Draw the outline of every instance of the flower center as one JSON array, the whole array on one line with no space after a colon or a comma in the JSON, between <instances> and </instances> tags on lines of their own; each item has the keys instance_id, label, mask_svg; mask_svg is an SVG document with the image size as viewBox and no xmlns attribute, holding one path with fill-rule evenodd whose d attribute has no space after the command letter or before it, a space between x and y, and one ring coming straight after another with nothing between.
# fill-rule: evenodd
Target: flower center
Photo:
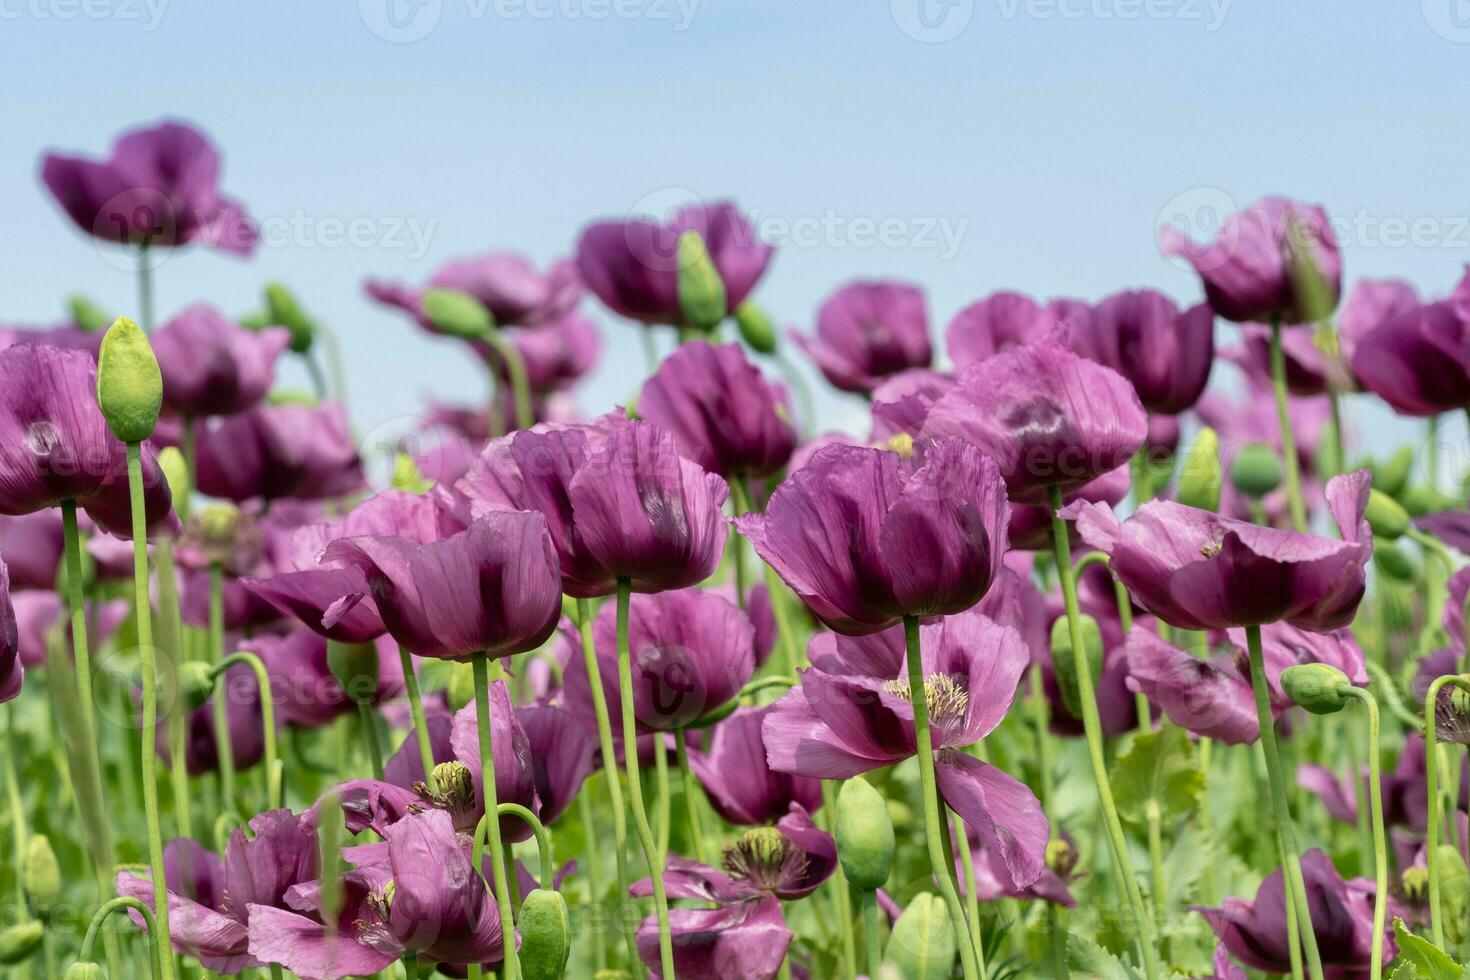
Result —
<instances>
[{"instance_id":1,"label":"flower center","mask_svg":"<svg viewBox=\"0 0 1470 980\"><path fill-rule=\"evenodd\" d=\"M774 892L785 885L798 879L805 871L808 863L805 853L777 828L763 827L746 831L735 843L724 850L722 857L722 868L733 878L740 880L761 891Z\"/></svg>"},{"instance_id":2,"label":"flower center","mask_svg":"<svg viewBox=\"0 0 1470 980\"><path fill-rule=\"evenodd\" d=\"M954 676L947 674L934 674L924 677L924 694L931 722L943 730L948 731L962 724L968 707L968 693ZM895 678L884 683L885 691L906 701L911 701L911 693L907 679Z\"/></svg>"},{"instance_id":3,"label":"flower center","mask_svg":"<svg viewBox=\"0 0 1470 980\"><path fill-rule=\"evenodd\" d=\"M413 787L414 791L438 808L448 812L456 829L475 825L476 796L472 773L466 765L456 760L438 764L432 770L434 788L432 792L426 783L418 782Z\"/></svg>"}]
</instances>

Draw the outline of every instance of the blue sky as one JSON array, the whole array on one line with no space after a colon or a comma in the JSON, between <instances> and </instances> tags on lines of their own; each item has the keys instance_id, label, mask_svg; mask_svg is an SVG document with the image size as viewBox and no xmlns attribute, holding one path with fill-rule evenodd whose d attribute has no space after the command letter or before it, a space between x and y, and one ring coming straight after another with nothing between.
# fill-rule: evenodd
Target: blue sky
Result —
<instances>
[{"instance_id":1,"label":"blue sky","mask_svg":"<svg viewBox=\"0 0 1470 980\"><path fill-rule=\"evenodd\" d=\"M252 307L264 280L283 279L346 338L358 426L367 431L415 415L422 394L478 399L482 379L456 346L422 337L360 292L368 274L419 281L445 259L491 248L516 248L543 262L568 252L584 222L690 196L733 197L771 231L788 235L758 296L782 323L807 327L821 298L848 277L896 276L925 284L936 334L959 307L999 287L1096 299L1120 287L1155 286L1191 302L1200 294L1194 276L1158 256L1154 232L1164 214L1203 214L1275 191L1324 204L1343 227L1348 275L1405 276L1430 294L1447 291L1470 256L1470 135L1463 106L1470 52L1470 3L1460 0L1358 4L1232 0L384 0L228 4L186 0L1 0L0 181L10 221L0 241L0 323L53 319L64 295L80 289L119 313L133 308L134 282L125 260L82 239L44 196L35 175L47 147L103 154L116 131L169 114L201 124L225 152L223 186L270 228L267 244L248 262L197 249L171 257L156 273L160 314L203 299L236 313ZM596 309L608 343L607 359L581 398L596 410L624 397L643 361L633 328ZM838 395L823 400L831 418L853 422L858 407ZM1382 413L1363 406L1354 413L1372 433L1388 430ZM884 221L897 233L886 243L870 241L862 229ZM366 237L354 245L335 236L353 221Z\"/></svg>"}]
</instances>

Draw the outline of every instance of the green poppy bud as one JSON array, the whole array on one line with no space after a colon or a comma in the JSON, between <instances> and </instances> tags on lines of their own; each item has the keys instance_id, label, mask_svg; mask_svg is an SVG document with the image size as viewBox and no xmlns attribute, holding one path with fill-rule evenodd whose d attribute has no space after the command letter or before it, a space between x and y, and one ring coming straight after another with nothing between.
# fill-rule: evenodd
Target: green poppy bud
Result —
<instances>
[{"instance_id":1,"label":"green poppy bud","mask_svg":"<svg viewBox=\"0 0 1470 980\"><path fill-rule=\"evenodd\" d=\"M1219 439L1213 428L1205 427L1198 434L1180 472L1177 499L1181 504L1213 512L1218 510L1223 479L1223 475L1219 455Z\"/></svg>"},{"instance_id":2,"label":"green poppy bud","mask_svg":"<svg viewBox=\"0 0 1470 980\"><path fill-rule=\"evenodd\" d=\"M488 309L474 297L459 291L443 289L429 289L422 298L422 309L425 316L434 326L446 334L468 340L478 340L483 338L495 328L495 323Z\"/></svg>"},{"instance_id":3,"label":"green poppy bud","mask_svg":"<svg viewBox=\"0 0 1470 980\"><path fill-rule=\"evenodd\" d=\"M737 307L734 314L739 331L746 344L756 351L763 354L772 354L777 350L778 338L776 328L768 315L751 301L746 300Z\"/></svg>"},{"instance_id":4,"label":"green poppy bud","mask_svg":"<svg viewBox=\"0 0 1470 980\"><path fill-rule=\"evenodd\" d=\"M187 517L192 489L187 462L182 453L177 447L169 446L162 449L157 456L157 461L167 482L175 511L182 517Z\"/></svg>"},{"instance_id":5,"label":"green poppy bud","mask_svg":"<svg viewBox=\"0 0 1470 980\"><path fill-rule=\"evenodd\" d=\"M46 835L37 833L30 836L27 844L24 862L24 880L26 897L32 913L42 920L48 920L63 896L63 888L60 867L54 851Z\"/></svg>"},{"instance_id":6,"label":"green poppy bud","mask_svg":"<svg viewBox=\"0 0 1470 980\"><path fill-rule=\"evenodd\" d=\"M895 924L885 952L885 962L896 968L905 980L948 977L952 975L957 949L948 911L944 901L934 893L922 892L912 898Z\"/></svg>"},{"instance_id":7,"label":"green poppy bud","mask_svg":"<svg viewBox=\"0 0 1470 980\"><path fill-rule=\"evenodd\" d=\"M153 434L160 411L163 393L161 373L156 358L146 335L133 320L119 316L105 333L100 349L97 376L97 397L102 413L115 437L124 442L141 442Z\"/></svg>"},{"instance_id":8,"label":"green poppy bud","mask_svg":"<svg viewBox=\"0 0 1470 980\"><path fill-rule=\"evenodd\" d=\"M475 695L474 690L473 666L467 662L454 662L446 689L446 693L451 709L456 711L473 701Z\"/></svg>"},{"instance_id":9,"label":"green poppy bud","mask_svg":"<svg viewBox=\"0 0 1470 980\"><path fill-rule=\"evenodd\" d=\"M205 704L213 693L215 682L215 677L211 665L202 661L189 660L179 663L175 669L179 696L183 709L187 712L192 712Z\"/></svg>"},{"instance_id":10,"label":"green poppy bud","mask_svg":"<svg viewBox=\"0 0 1470 980\"><path fill-rule=\"evenodd\" d=\"M1372 486L1391 496L1397 497L1405 490L1414 460L1413 447L1405 445L1398 450L1384 462L1371 464Z\"/></svg>"},{"instance_id":11,"label":"green poppy bud","mask_svg":"<svg viewBox=\"0 0 1470 980\"><path fill-rule=\"evenodd\" d=\"M62 980L107 980L107 974L105 969L102 965L92 962L77 962L68 968Z\"/></svg>"},{"instance_id":12,"label":"green poppy bud","mask_svg":"<svg viewBox=\"0 0 1470 980\"><path fill-rule=\"evenodd\" d=\"M0 963L11 965L18 964L30 958L39 948L42 942L45 928L41 921L31 920L0 930Z\"/></svg>"},{"instance_id":13,"label":"green poppy bud","mask_svg":"<svg viewBox=\"0 0 1470 980\"><path fill-rule=\"evenodd\" d=\"M1242 447L1237 453L1231 467L1231 480L1236 489L1254 500L1262 499L1278 487L1282 480L1282 465L1275 450L1265 443L1252 443Z\"/></svg>"},{"instance_id":14,"label":"green poppy bud","mask_svg":"<svg viewBox=\"0 0 1470 980\"><path fill-rule=\"evenodd\" d=\"M87 332L97 332L106 328L111 322L113 318L104 312L86 297L79 294L73 294L68 301L68 308L73 323L80 329Z\"/></svg>"},{"instance_id":15,"label":"green poppy bud","mask_svg":"<svg viewBox=\"0 0 1470 980\"><path fill-rule=\"evenodd\" d=\"M1082 715L1081 701L1069 626L1067 617L1061 617L1053 624L1051 636L1051 649L1054 670L1062 699L1069 712L1078 717ZM1081 614L1079 618L1084 646L1094 685L1100 673L1103 660L1103 643L1101 633L1096 621L1091 615Z\"/></svg>"},{"instance_id":16,"label":"green poppy bud","mask_svg":"<svg viewBox=\"0 0 1470 980\"><path fill-rule=\"evenodd\" d=\"M329 670L342 686L349 699L359 703L370 703L378 688L380 666L375 642L347 643L329 640L327 654Z\"/></svg>"},{"instance_id":17,"label":"green poppy bud","mask_svg":"<svg viewBox=\"0 0 1470 980\"><path fill-rule=\"evenodd\" d=\"M839 859L849 882L855 889L876 890L886 883L892 868L895 846L895 834L884 797L860 776L846 780L838 793L834 831Z\"/></svg>"},{"instance_id":18,"label":"green poppy bud","mask_svg":"<svg viewBox=\"0 0 1470 980\"><path fill-rule=\"evenodd\" d=\"M679 239L677 255L678 267L677 291L683 316L688 325L702 331L711 331L725 318L727 297L725 286L708 253L704 239L696 230L685 230Z\"/></svg>"},{"instance_id":19,"label":"green poppy bud","mask_svg":"<svg viewBox=\"0 0 1470 980\"><path fill-rule=\"evenodd\" d=\"M1412 558L1393 542L1375 538L1373 555L1380 571L1388 577L1401 582L1413 582L1417 578L1418 570Z\"/></svg>"},{"instance_id":20,"label":"green poppy bud","mask_svg":"<svg viewBox=\"0 0 1470 980\"><path fill-rule=\"evenodd\" d=\"M275 325L287 328L291 334L290 350L299 354L308 352L313 342L316 330L315 322L303 309L293 294L282 284L273 281L265 287L266 308L261 326Z\"/></svg>"},{"instance_id":21,"label":"green poppy bud","mask_svg":"<svg viewBox=\"0 0 1470 980\"><path fill-rule=\"evenodd\" d=\"M1407 533L1412 528L1410 516L1395 499L1376 489L1371 489L1364 514L1376 538L1395 540Z\"/></svg>"},{"instance_id":22,"label":"green poppy bud","mask_svg":"<svg viewBox=\"0 0 1470 980\"><path fill-rule=\"evenodd\" d=\"M1281 687L1292 701L1314 714L1331 714L1342 710L1352 697L1345 691L1352 686L1346 674L1338 668L1324 663L1310 663L1289 667L1281 674Z\"/></svg>"},{"instance_id":23,"label":"green poppy bud","mask_svg":"<svg viewBox=\"0 0 1470 980\"><path fill-rule=\"evenodd\" d=\"M392 478L392 489L417 494L425 494L433 485L423 475L412 455L399 451L394 458Z\"/></svg>"},{"instance_id":24,"label":"green poppy bud","mask_svg":"<svg viewBox=\"0 0 1470 980\"><path fill-rule=\"evenodd\" d=\"M571 947L568 907L565 898L555 891L538 888L528 893L522 903L519 924L521 935L521 947L519 951L521 974L526 980L560 980L564 973Z\"/></svg>"},{"instance_id":25,"label":"green poppy bud","mask_svg":"<svg viewBox=\"0 0 1470 980\"><path fill-rule=\"evenodd\" d=\"M1427 485L1415 485L1404 489L1395 496L1411 516L1418 517L1447 510L1459 509L1464 506L1463 502L1436 489Z\"/></svg>"}]
</instances>

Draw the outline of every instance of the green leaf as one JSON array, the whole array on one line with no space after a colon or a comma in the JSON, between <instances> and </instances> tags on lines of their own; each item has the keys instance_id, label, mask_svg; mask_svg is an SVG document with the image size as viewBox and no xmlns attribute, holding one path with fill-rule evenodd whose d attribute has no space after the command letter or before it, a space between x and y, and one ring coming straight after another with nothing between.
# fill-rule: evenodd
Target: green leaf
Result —
<instances>
[{"instance_id":1,"label":"green leaf","mask_svg":"<svg viewBox=\"0 0 1470 980\"><path fill-rule=\"evenodd\" d=\"M1429 941L1410 932L1401 918L1395 917L1394 928L1402 961L1411 963L1422 980L1465 980L1467 973L1456 961Z\"/></svg>"},{"instance_id":2,"label":"green leaf","mask_svg":"<svg viewBox=\"0 0 1470 980\"><path fill-rule=\"evenodd\" d=\"M1184 730L1170 726L1157 732L1142 733L1136 736L1128 750L1118 758L1111 774L1111 781L1120 814L1132 823L1144 824L1152 803L1166 820L1185 816L1196 807L1205 786L1205 778L1198 766L1194 750Z\"/></svg>"},{"instance_id":3,"label":"green leaf","mask_svg":"<svg viewBox=\"0 0 1470 980\"><path fill-rule=\"evenodd\" d=\"M1103 980L1138 980L1138 974L1115 956L1094 942L1075 933L1068 936L1068 958L1071 969L1081 976Z\"/></svg>"}]
</instances>

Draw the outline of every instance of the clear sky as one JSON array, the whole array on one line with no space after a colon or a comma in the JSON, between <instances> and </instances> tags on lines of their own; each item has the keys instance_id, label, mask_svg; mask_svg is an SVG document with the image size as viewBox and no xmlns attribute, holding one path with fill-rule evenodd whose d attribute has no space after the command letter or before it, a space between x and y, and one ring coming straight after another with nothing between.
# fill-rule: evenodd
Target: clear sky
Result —
<instances>
[{"instance_id":1,"label":"clear sky","mask_svg":"<svg viewBox=\"0 0 1470 980\"><path fill-rule=\"evenodd\" d=\"M542 263L569 252L584 222L692 197L734 197L781 246L757 297L784 323L807 328L822 297L851 276L896 276L925 284L936 335L959 307L999 287L1095 299L1118 288L1153 285L1189 302L1200 296L1195 276L1158 256L1154 230L1169 215L1199 216L1276 191L1325 205L1340 224L1348 275L1403 276L1431 295L1447 291L1470 256L1469 2L1458 0L1335 3L1327 0L288 0L0 0L0 188L8 221L0 243L0 323L54 320L64 295L81 289L117 313L133 309L134 283L127 260L82 238L46 198L37 179L40 154L51 147L103 155L116 131L170 114L203 126L225 153L222 186L266 226L267 241L248 262L195 248L171 258L156 272L160 316L200 299L237 313L254 306L263 281L283 279L347 339L357 422L364 431L414 414L424 392L467 401L481 396L481 375L454 344L426 338L361 294L366 275L422 280L442 260L493 248L518 249ZM597 411L626 395L643 363L634 328L593 305L610 351L581 401ZM858 406L835 394L825 401L833 418L853 422ZM1354 409L1377 432L1381 413Z\"/></svg>"}]
</instances>

